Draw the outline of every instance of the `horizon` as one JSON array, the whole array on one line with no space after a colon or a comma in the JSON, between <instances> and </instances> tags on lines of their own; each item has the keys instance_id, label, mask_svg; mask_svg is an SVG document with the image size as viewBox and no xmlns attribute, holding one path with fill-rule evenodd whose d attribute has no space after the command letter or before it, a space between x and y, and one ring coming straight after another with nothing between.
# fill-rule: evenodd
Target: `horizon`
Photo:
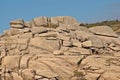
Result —
<instances>
[{"instance_id":1,"label":"horizon","mask_svg":"<svg viewBox=\"0 0 120 80\"><path fill-rule=\"evenodd\" d=\"M0 16L0 34L5 30L10 28L9 26L9 22L13 20L20 19L24 19L25 21L29 21L36 17L43 16L53 17L56 16L71 16L77 19L77 21L84 23L92 23L99 22L107 20L116 20L116 19L120 20L120 9L119 11L120 5L120 0L100 0L102 1L95 0L91 1L87 0L83 0L69 1L65 0L67 1L60 0L62 1L52 0L51 1L45 0L40 0L32 1L34 0L28 1L29 0L24 1L24 0L19 1L15 0L10 1L6 0L2 0L0 4L0 11L1 9Z\"/></svg>"}]
</instances>

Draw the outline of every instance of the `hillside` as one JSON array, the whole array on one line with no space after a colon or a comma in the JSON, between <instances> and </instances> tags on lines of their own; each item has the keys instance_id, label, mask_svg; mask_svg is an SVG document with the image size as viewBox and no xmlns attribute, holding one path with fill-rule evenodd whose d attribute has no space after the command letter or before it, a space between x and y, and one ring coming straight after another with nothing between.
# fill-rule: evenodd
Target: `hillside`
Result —
<instances>
[{"instance_id":1,"label":"hillside","mask_svg":"<svg viewBox=\"0 0 120 80\"><path fill-rule=\"evenodd\" d=\"M92 24L82 26L84 25L80 23L74 18L69 16L59 16L57 17L38 17L31 20L31 21L27 22L21 19L11 21L10 24L10 28L9 30L5 30L3 34L0 37L0 80L120 80L120 38L111 27L103 25L91 27ZM111 21L112 25L114 24Z\"/></svg>"}]
</instances>

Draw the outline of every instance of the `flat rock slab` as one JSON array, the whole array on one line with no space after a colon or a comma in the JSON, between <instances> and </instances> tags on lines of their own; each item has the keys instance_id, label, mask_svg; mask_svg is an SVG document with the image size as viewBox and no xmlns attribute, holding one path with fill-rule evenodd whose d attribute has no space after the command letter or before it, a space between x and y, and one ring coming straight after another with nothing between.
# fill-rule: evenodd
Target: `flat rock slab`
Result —
<instances>
[{"instance_id":1,"label":"flat rock slab","mask_svg":"<svg viewBox=\"0 0 120 80\"><path fill-rule=\"evenodd\" d=\"M92 47L98 47L96 48L104 47L103 42L99 37L95 36L91 36L90 38L89 36L89 41L91 41Z\"/></svg>"},{"instance_id":2,"label":"flat rock slab","mask_svg":"<svg viewBox=\"0 0 120 80\"><path fill-rule=\"evenodd\" d=\"M35 37L36 38L32 38L30 41L29 45L41 48L42 49L53 52L54 50L58 50L60 48L59 41L60 40L46 40L45 38Z\"/></svg>"},{"instance_id":3,"label":"flat rock slab","mask_svg":"<svg viewBox=\"0 0 120 80\"><path fill-rule=\"evenodd\" d=\"M23 28L24 26L24 20L20 19L21 20L15 20L10 22L11 29L12 28Z\"/></svg>"},{"instance_id":4,"label":"flat rock slab","mask_svg":"<svg viewBox=\"0 0 120 80\"><path fill-rule=\"evenodd\" d=\"M95 34L98 35L106 36L111 37L118 37L118 35L112 30L113 29L108 26L97 26L95 27L89 28L90 31Z\"/></svg>"}]
</instances>

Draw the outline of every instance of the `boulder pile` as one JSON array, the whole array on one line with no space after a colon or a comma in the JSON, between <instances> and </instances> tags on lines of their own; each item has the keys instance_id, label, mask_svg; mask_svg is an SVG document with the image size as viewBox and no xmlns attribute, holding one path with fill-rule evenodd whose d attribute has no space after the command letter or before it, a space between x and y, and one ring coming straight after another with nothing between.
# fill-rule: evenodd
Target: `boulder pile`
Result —
<instances>
[{"instance_id":1,"label":"boulder pile","mask_svg":"<svg viewBox=\"0 0 120 80\"><path fill-rule=\"evenodd\" d=\"M57 17L50 17L52 18L44 17L38 17L28 22L25 22L25 21L21 19L19 20L15 20L10 22L10 27L12 27L8 30L4 31L4 33L0 35L0 80L120 80L120 37L108 26L98 26L90 28L87 28L80 23L75 19L71 17L67 16L59 16Z\"/></svg>"}]
</instances>

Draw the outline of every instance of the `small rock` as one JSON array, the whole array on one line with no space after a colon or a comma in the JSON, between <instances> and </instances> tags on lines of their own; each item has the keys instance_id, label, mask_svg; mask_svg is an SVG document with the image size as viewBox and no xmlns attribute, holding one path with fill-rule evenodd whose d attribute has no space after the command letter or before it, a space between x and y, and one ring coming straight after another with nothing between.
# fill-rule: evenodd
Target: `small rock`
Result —
<instances>
[{"instance_id":1,"label":"small rock","mask_svg":"<svg viewBox=\"0 0 120 80\"><path fill-rule=\"evenodd\" d=\"M113 50L116 51L120 51L120 45L110 44L108 47Z\"/></svg>"},{"instance_id":2,"label":"small rock","mask_svg":"<svg viewBox=\"0 0 120 80\"><path fill-rule=\"evenodd\" d=\"M41 76L35 75L34 79L35 77L35 80L43 79L43 77Z\"/></svg>"},{"instance_id":3,"label":"small rock","mask_svg":"<svg viewBox=\"0 0 120 80\"><path fill-rule=\"evenodd\" d=\"M19 73L13 73L15 72L12 73L13 79L14 80L23 80L23 78L22 77L17 74Z\"/></svg>"},{"instance_id":4,"label":"small rock","mask_svg":"<svg viewBox=\"0 0 120 80\"><path fill-rule=\"evenodd\" d=\"M63 41L63 46L68 47L69 47L73 45L72 42L68 41Z\"/></svg>"},{"instance_id":5,"label":"small rock","mask_svg":"<svg viewBox=\"0 0 120 80\"><path fill-rule=\"evenodd\" d=\"M64 53L60 50L56 50L52 53L55 55L64 55Z\"/></svg>"},{"instance_id":6,"label":"small rock","mask_svg":"<svg viewBox=\"0 0 120 80\"><path fill-rule=\"evenodd\" d=\"M68 51L69 47L67 47L61 46L61 49L60 50L64 52L67 51Z\"/></svg>"},{"instance_id":7,"label":"small rock","mask_svg":"<svg viewBox=\"0 0 120 80\"><path fill-rule=\"evenodd\" d=\"M22 76L23 80L33 80L34 78L34 73L32 73L32 69L24 69L22 72Z\"/></svg>"},{"instance_id":8,"label":"small rock","mask_svg":"<svg viewBox=\"0 0 120 80\"><path fill-rule=\"evenodd\" d=\"M69 52L78 53L81 55L90 55L91 53L91 51L87 49L76 47L71 47L73 48L69 48L68 52L69 50Z\"/></svg>"},{"instance_id":9,"label":"small rock","mask_svg":"<svg viewBox=\"0 0 120 80\"><path fill-rule=\"evenodd\" d=\"M71 41L73 44L73 46L78 47L82 47L82 43L80 41L73 39Z\"/></svg>"},{"instance_id":10,"label":"small rock","mask_svg":"<svg viewBox=\"0 0 120 80\"><path fill-rule=\"evenodd\" d=\"M92 47L92 42L90 41L86 41L82 43L82 46L85 47Z\"/></svg>"},{"instance_id":11,"label":"small rock","mask_svg":"<svg viewBox=\"0 0 120 80\"><path fill-rule=\"evenodd\" d=\"M57 38L55 37L47 37L46 40L57 40Z\"/></svg>"},{"instance_id":12,"label":"small rock","mask_svg":"<svg viewBox=\"0 0 120 80\"><path fill-rule=\"evenodd\" d=\"M44 78L42 79L38 79L41 80L50 80L48 78Z\"/></svg>"}]
</instances>

